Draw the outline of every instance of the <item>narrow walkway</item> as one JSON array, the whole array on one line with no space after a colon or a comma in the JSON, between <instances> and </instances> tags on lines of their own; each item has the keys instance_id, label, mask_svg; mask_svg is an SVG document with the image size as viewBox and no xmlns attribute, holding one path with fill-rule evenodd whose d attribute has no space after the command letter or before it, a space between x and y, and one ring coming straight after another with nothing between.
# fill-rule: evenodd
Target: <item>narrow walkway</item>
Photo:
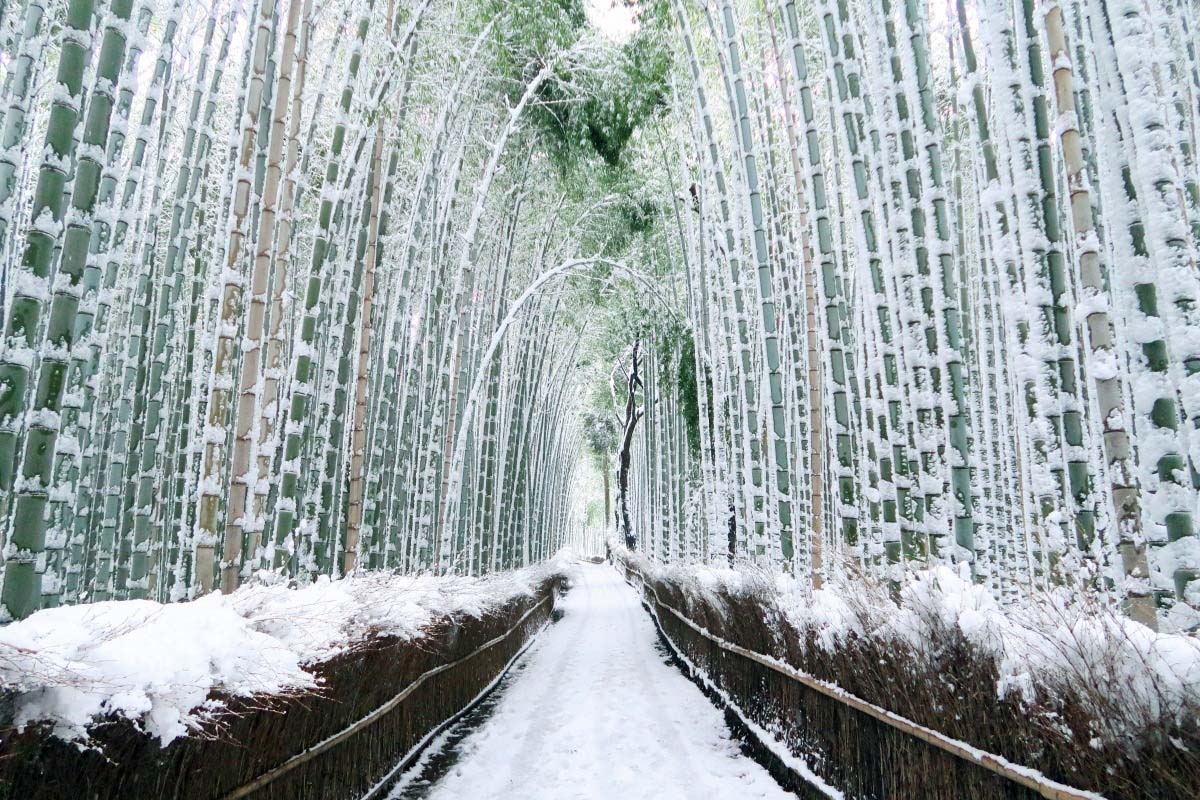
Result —
<instances>
[{"instance_id":1,"label":"narrow walkway","mask_svg":"<svg viewBox=\"0 0 1200 800\"><path fill-rule=\"evenodd\" d=\"M652 623L633 592L608 565L582 565L579 579L560 606L565 616L546 631L525 656L520 670L511 675L487 719L455 745L454 764L419 796L439 800L510 798L514 800L634 800L790 798L757 763L742 755L721 714L695 686L666 661Z\"/></svg>"}]
</instances>

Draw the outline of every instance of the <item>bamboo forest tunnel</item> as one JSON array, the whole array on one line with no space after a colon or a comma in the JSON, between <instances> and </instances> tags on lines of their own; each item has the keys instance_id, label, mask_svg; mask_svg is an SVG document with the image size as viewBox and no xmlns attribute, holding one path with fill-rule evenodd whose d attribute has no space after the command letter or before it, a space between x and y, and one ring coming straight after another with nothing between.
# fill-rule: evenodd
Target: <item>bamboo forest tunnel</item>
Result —
<instances>
[{"instance_id":1,"label":"bamboo forest tunnel","mask_svg":"<svg viewBox=\"0 0 1200 800\"><path fill-rule=\"evenodd\" d=\"M687 750L734 747L714 710L661 659L655 636L749 738L784 730L790 743L759 761L854 796L1078 797L1053 780L1116 797L1195 797L1200 710L1200 32L1194 0L0 0L0 797L95 796L117 762L50 743L93 722L135 770L111 785L177 799L218 795L187 770L211 763L223 797L373 797L416 750L490 691L561 608L569 621L541 637L527 668L554 698L620 682L630 702L586 707L608 726L658 729L639 710L672 697ZM144 687L84 703L89 686L112 678L69 639L87 634L111 666L128 634L177 654L213 650L170 701ZM192 737L216 706L232 709L243 748ZM606 744L688 781L672 755L621 734ZM577 569L565 600L555 593L563 548L615 564ZM270 636L288 640L265 679L250 655ZM512 685L494 715L509 722L531 690ZM306 598L345 615L337 639L311 611ZM773 783L732 759L714 777ZM892 771L869 748L913 759Z\"/></svg>"},{"instance_id":2,"label":"bamboo forest tunnel","mask_svg":"<svg viewBox=\"0 0 1200 800\"><path fill-rule=\"evenodd\" d=\"M657 559L747 561L784 569L816 585L839 569L864 569L886 580L935 563L959 566L1002 599L1065 585L1082 587L1147 623L1194 627L1200 547L1194 534L1197 462L1197 76L1193 2L1072 2L641 2L608 10L574 0L191 3L173 0L28 0L4 5L5 95L0 187L5 341L0 366L0 512L5 522L3 606L14 619L46 606L116 598L183 599L235 586L263 569L295 579L377 569L483 572L540 560L566 540L613 524ZM538 277L571 260L591 266L510 311Z\"/></svg>"},{"instance_id":3,"label":"bamboo forest tunnel","mask_svg":"<svg viewBox=\"0 0 1200 800\"><path fill-rule=\"evenodd\" d=\"M2 6L4 92L0 195L4 343L0 358L0 517L4 522L3 607L11 620L47 607L116 599L184 600L275 575L294 582L369 570L476 574L533 564L569 542L599 541L613 531L659 562L743 562L784 571L813 587L850 569L899 586L910 572L947 564L1007 602L1068 586L1162 630L1195 629L1200 591L1200 544L1193 527L1200 476L1200 309L1196 5L1188 0L902 1L648 0L614 8L572 0L256 0L251 4L173 0L24 0Z\"/></svg>"},{"instance_id":4,"label":"bamboo forest tunnel","mask_svg":"<svg viewBox=\"0 0 1200 800\"><path fill-rule=\"evenodd\" d=\"M5 341L0 363L0 513L4 520L3 606L12 619L55 605L124 598L187 599L269 573L300 581L364 569L482 573L526 564L613 526L657 560L749 562L784 570L814 585L849 568L889 581L931 565L953 565L1005 601L1066 585L1087 591L1145 623L1187 630L1197 624L1197 324L1197 67L1194 2L1082 0L1064 3L651 0L609 8L576 0L188 3L181 0L28 0L3 7L5 93L0 195Z\"/></svg>"}]
</instances>

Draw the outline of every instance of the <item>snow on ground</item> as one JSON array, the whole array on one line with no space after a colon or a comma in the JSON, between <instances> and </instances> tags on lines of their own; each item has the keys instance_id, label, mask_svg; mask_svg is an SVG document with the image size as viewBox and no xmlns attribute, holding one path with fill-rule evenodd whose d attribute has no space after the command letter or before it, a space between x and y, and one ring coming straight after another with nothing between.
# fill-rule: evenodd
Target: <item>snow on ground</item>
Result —
<instances>
[{"instance_id":1,"label":"snow on ground","mask_svg":"<svg viewBox=\"0 0 1200 800\"><path fill-rule=\"evenodd\" d=\"M88 723L98 716L113 714L137 720L165 745L220 709L206 699L213 690L236 696L317 689L317 682L308 667L361 644L370 633L415 638L426 625L444 616L476 616L530 593L549 576L569 569L569 556L564 554L529 569L478 578L371 574L331 581L325 577L308 586L250 584L229 595L212 594L187 603L162 604L150 601L115 601L48 609L0 629L0 689L15 692L15 721L19 726L46 719L63 738L84 738Z\"/></svg>"},{"instance_id":2,"label":"snow on ground","mask_svg":"<svg viewBox=\"0 0 1200 800\"><path fill-rule=\"evenodd\" d=\"M726 726L721 712L656 648L657 632L633 592L608 565L583 565L561 608L565 615L533 645L519 674L508 684L491 717L461 742L462 758L430 789L430 800L554 798L558 800L704 800L790 797L759 764L744 756Z\"/></svg>"}]
</instances>

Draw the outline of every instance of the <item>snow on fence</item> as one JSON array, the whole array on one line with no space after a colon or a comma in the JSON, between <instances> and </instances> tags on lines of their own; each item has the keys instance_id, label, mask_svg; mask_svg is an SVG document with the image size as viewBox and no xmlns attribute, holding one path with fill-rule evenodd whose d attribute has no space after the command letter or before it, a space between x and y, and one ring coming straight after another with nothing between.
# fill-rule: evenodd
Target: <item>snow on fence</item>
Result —
<instances>
[{"instance_id":1,"label":"snow on fence","mask_svg":"<svg viewBox=\"0 0 1200 800\"><path fill-rule=\"evenodd\" d=\"M665 640L685 667L714 700L725 707L732 726L744 734L782 782L804 797L910 797L1043 798L1067 800L1145 796L1187 798L1187 775L1159 774L1150 795L1127 792L1128 782L1100 778L1099 792L1067 786L1030 767L959 740L858 697L830 681L820 679L770 654L779 640L766 607L751 608L761 598L743 598L749 605L730 608L735 599L723 596L716 603L697 597L670 579L647 574L620 551L615 557L631 585L638 590ZM965 709L967 714L986 716L992 711L983 703ZM1046 742L1044 756L1071 744ZM957 675L929 676L925 678L955 680ZM964 709L940 709L941 714L959 713ZM755 644L754 650L729 639ZM897 682L894 692L905 691Z\"/></svg>"},{"instance_id":2,"label":"snow on fence","mask_svg":"<svg viewBox=\"0 0 1200 800\"><path fill-rule=\"evenodd\" d=\"M165 745L137 719L112 717L90 727L87 748L55 734L49 725L0 729L0 799L47 800L69 797L175 800L347 800L380 796L432 737L483 697L550 619L562 572L549 572L531 592L514 594L504 603L464 615L448 614L427 624L417 636L398 634L374 636L311 667L320 689L262 696L209 696L221 710L192 735L176 738Z\"/></svg>"}]
</instances>

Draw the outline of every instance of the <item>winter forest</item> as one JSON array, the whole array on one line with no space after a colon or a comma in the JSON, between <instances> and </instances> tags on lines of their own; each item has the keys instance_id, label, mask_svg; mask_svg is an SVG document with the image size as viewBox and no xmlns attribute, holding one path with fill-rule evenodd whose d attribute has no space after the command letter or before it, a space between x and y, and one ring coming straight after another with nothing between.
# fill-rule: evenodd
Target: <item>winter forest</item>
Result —
<instances>
[{"instance_id":1,"label":"winter forest","mask_svg":"<svg viewBox=\"0 0 1200 800\"><path fill-rule=\"evenodd\" d=\"M1014 629L1054 637L1067 620L1094 622L1065 655L1137 651L1105 675L1154 684L1153 721L1176 728L1177 758L1200 765L1200 209L1200 4L1184 0L0 0L0 618L0 676L27 689L29 665L3 649L37 650L64 629L139 608L237 608L256 592L282 599L332 587L450 586L484 594L564 553L610 557L704 591L751 582L813 625L917 604L936 595L940 610L969 608L1003 643L999 683L1032 680ZM914 622L906 644L919 653L934 634ZM121 711L110 699L86 713Z\"/></svg>"}]
</instances>

